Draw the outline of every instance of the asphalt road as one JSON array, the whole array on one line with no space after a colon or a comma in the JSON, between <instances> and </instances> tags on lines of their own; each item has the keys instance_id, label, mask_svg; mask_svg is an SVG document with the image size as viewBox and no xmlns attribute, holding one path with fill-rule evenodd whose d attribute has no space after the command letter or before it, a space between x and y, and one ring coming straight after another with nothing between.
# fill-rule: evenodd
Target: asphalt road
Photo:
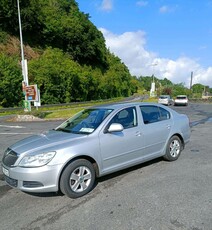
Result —
<instances>
[{"instance_id":1,"label":"asphalt road","mask_svg":"<svg viewBox=\"0 0 212 230\"><path fill-rule=\"evenodd\" d=\"M106 177L99 179L97 184L93 191L81 198L74 200L60 194L51 193L43 194L28 194L11 188L4 183L1 169L0 172L0 229L3 230L33 230L58 230L79 230L83 229L90 230L128 230L132 229L141 230L212 230L212 128L212 104L191 104L187 107L172 107L176 110L189 116L192 128L192 132L191 139L180 157L177 161L171 163L158 159ZM0 118L0 162L3 153L7 146L33 133L36 133L56 127L60 122L7 122L2 118Z\"/></svg>"}]
</instances>

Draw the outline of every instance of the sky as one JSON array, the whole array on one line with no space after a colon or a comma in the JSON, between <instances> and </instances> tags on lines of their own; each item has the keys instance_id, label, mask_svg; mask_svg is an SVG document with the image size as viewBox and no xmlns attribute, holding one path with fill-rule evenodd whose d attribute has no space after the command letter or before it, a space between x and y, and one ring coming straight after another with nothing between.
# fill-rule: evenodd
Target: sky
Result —
<instances>
[{"instance_id":1,"label":"sky","mask_svg":"<svg viewBox=\"0 0 212 230\"><path fill-rule=\"evenodd\" d=\"M212 87L212 0L76 0L81 11L90 15L90 21L103 33L107 46L111 52L120 58L122 62L126 65L133 76L155 76L160 79L167 78L176 84L183 83L186 87L190 87L192 74L192 84L198 83Z\"/></svg>"}]
</instances>

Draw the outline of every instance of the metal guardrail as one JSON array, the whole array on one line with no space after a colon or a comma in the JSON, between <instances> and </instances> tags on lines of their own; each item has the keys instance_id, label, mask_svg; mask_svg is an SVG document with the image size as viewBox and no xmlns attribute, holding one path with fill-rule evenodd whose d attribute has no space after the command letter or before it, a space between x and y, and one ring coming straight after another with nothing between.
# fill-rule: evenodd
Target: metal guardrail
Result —
<instances>
[{"instance_id":1,"label":"metal guardrail","mask_svg":"<svg viewBox=\"0 0 212 230\"><path fill-rule=\"evenodd\" d=\"M59 107L63 107L77 105L83 104L87 104L91 103L91 101L89 102L76 102L68 103L56 104L52 104L42 105L42 108ZM20 111L24 109L23 107L10 107L8 108L1 108L0 110L0 114L1 112L14 111ZM99 101L98 101L96 102L101 102Z\"/></svg>"},{"instance_id":2,"label":"metal guardrail","mask_svg":"<svg viewBox=\"0 0 212 230\"><path fill-rule=\"evenodd\" d=\"M59 107L65 107L69 106L86 104L102 102L106 102L106 103L112 100L113 99L106 99L104 100L89 101L79 102L64 103L60 104L52 104L42 105L42 108ZM132 96L127 98L123 98L123 100L118 101L120 102L124 102L140 100L141 101L149 97L146 95L144 95L139 97ZM3 113L9 111L20 111L24 109L23 107L18 107L14 108L10 107L11 108L2 108L0 109L0 113Z\"/></svg>"},{"instance_id":3,"label":"metal guardrail","mask_svg":"<svg viewBox=\"0 0 212 230\"><path fill-rule=\"evenodd\" d=\"M113 100L111 99L106 99L104 100L89 101L79 102L64 103L56 104L48 104L40 106L43 108L58 107L65 107L69 106L86 104L102 102L107 102ZM1 112L4 113L2 112L13 111L20 111L24 109L23 107L18 107L12 108L14 107L11 107L7 108L1 108L0 110L0 114ZM133 97L126 98L120 101L129 101L134 99L135 97L131 96Z\"/></svg>"}]
</instances>

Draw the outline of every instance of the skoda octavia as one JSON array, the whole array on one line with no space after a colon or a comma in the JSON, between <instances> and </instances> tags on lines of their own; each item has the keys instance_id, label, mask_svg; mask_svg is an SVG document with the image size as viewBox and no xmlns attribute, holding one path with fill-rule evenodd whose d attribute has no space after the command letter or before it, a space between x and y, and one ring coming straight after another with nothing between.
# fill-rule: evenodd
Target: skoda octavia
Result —
<instances>
[{"instance_id":1,"label":"skoda octavia","mask_svg":"<svg viewBox=\"0 0 212 230\"><path fill-rule=\"evenodd\" d=\"M118 104L104 105L90 108L83 110L54 129L38 135L34 135L24 139L7 148L3 156L2 163L2 169L6 182L11 186L26 192L53 192L60 191L69 197L76 198L84 195L92 190L96 178L120 170L163 156L165 160L172 161L177 160L190 137L189 119L186 115L177 113L177 112L165 106L155 103L126 103L124 104Z\"/></svg>"}]
</instances>

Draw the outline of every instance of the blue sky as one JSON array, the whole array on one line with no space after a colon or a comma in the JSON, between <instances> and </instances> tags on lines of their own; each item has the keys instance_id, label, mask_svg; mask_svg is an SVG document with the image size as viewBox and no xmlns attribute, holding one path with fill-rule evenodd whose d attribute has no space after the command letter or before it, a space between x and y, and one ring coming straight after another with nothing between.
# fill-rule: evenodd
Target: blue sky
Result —
<instances>
[{"instance_id":1,"label":"blue sky","mask_svg":"<svg viewBox=\"0 0 212 230\"><path fill-rule=\"evenodd\" d=\"M200 83L212 87L212 0L77 0L80 11L90 14L90 19L97 28L102 31L105 38L107 47L115 54L121 58L123 62L127 65L132 75L143 76L154 74L157 78L162 78L166 77L175 83L184 83L188 87L190 83L191 70L193 73L193 83Z\"/></svg>"}]
</instances>

